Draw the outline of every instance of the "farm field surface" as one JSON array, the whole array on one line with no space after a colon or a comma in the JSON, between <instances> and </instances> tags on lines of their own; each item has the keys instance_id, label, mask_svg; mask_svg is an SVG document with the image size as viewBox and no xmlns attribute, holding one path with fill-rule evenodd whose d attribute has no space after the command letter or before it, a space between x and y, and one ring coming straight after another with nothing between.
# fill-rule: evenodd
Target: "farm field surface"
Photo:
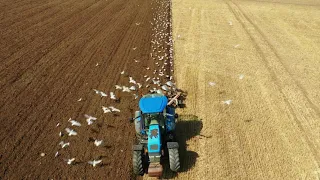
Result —
<instances>
[{"instance_id":1,"label":"farm field surface","mask_svg":"<svg viewBox=\"0 0 320 180\"><path fill-rule=\"evenodd\" d=\"M186 107L179 114L191 114L202 120L203 126L199 136L192 138L188 141L187 151L197 152L196 163L192 169L178 175L177 179L318 179L320 175L320 80L320 2L312 0L265 0L261 1L249 0L239 1L173 0L172 10L173 16L173 29L175 60L175 73L178 87L188 92ZM186 163L194 161L193 157L185 158Z\"/></svg>"},{"instance_id":2,"label":"farm field surface","mask_svg":"<svg viewBox=\"0 0 320 180\"><path fill-rule=\"evenodd\" d=\"M0 29L1 33L0 50L0 110L1 114L0 141L0 179L132 179L132 145L135 137L134 126L127 120L133 116L133 111L137 110L138 99L135 99L134 91L126 92L116 89L115 84L130 87L129 78L141 84L145 89L136 87L136 95L140 97L147 91L144 76L153 76L153 70L157 68L154 60L165 53L169 56L168 39L164 34L168 29L160 23L159 14L164 14L168 10L168 1L86 0L77 1L73 0L20 0L8 1L0 2ZM104 113L102 106L108 107L113 106L121 111L113 113ZM87 161L102 159L101 166L93 168ZM87 125L85 114L92 116L97 118L91 126ZM69 137L65 131L67 127L76 131L78 135ZM96 147L93 143L95 139L104 141L104 147ZM81 127L71 126L69 117L81 123ZM110 98L109 91L121 100L116 102ZM94 91L107 93L108 97L101 97ZM168 61L166 77L172 73ZM67 165L67 160L75 158L72 166ZM166 15L161 15L161 19L168 19ZM62 146L61 141L71 144ZM157 42L157 47L150 42ZM64 134L61 138L59 132Z\"/></svg>"},{"instance_id":3,"label":"farm field surface","mask_svg":"<svg viewBox=\"0 0 320 180\"><path fill-rule=\"evenodd\" d=\"M0 4L0 159L0 179L155 179L147 176L137 177L132 174L132 147L135 135L134 126L128 120L138 108L138 98L158 85L148 83L158 80L162 83L171 80L177 83L177 87L187 93L184 108L178 109L177 135L180 147L181 173L173 173L165 166L163 179L319 179L320 172L320 2L313 0L171 0L63 0L3 0ZM92 167L87 161L102 160L98 167ZM98 118L91 125L87 124L88 115ZM67 127L75 130L77 135L68 137ZM81 123L81 127L71 126L71 118ZM110 106L117 108L120 112L109 113ZM104 140L101 146L95 146L95 140ZM72 165L68 165L68 159L75 158ZM117 100L111 99L114 95Z\"/></svg>"}]
</instances>

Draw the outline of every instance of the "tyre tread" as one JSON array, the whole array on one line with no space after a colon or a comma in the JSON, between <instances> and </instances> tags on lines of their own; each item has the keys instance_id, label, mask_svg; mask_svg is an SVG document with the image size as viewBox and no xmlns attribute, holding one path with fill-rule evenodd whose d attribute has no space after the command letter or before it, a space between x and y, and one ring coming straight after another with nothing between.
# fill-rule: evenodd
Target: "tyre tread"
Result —
<instances>
[{"instance_id":1,"label":"tyre tread","mask_svg":"<svg viewBox=\"0 0 320 180\"><path fill-rule=\"evenodd\" d=\"M170 169L175 172L177 172L180 168L180 164L179 153L178 149L169 149L169 159Z\"/></svg>"},{"instance_id":2,"label":"tyre tread","mask_svg":"<svg viewBox=\"0 0 320 180\"><path fill-rule=\"evenodd\" d=\"M134 174L139 175L141 175L141 177L144 173L143 167L142 152L140 151L133 151L133 170Z\"/></svg>"}]
</instances>

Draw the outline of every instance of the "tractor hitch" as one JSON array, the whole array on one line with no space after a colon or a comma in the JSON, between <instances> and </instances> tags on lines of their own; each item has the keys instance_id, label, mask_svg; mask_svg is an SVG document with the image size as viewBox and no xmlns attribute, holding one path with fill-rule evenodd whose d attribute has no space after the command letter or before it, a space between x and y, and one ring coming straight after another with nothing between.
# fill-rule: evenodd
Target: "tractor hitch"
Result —
<instances>
[{"instance_id":1,"label":"tractor hitch","mask_svg":"<svg viewBox=\"0 0 320 180\"><path fill-rule=\"evenodd\" d=\"M149 177L160 177L162 176L163 168L161 164L159 163L151 163L149 164L148 173Z\"/></svg>"}]
</instances>

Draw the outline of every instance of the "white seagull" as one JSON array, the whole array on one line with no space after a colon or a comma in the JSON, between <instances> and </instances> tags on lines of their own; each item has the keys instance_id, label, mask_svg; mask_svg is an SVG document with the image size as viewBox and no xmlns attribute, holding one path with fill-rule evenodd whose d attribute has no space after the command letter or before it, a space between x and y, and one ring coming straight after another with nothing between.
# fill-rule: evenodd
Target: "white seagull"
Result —
<instances>
[{"instance_id":1,"label":"white seagull","mask_svg":"<svg viewBox=\"0 0 320 180\"><path fill-rule=\"evenodd\" d=\"M159 88L156 92L156 93L160 94L164 94L163 93Z\"/></svg>"},{"instance_id":2,"label":"white seagull","mask_svg":"<svg viewBox=\"0 0 320 180\"><path fill-rule=\"evenodd\" d=\"M125 92L130 92L132 91L128 88L130 87L123 86L122 91Z\"/></svg>"},{"instance_id":3,"label":"white seagull","mask_svg":"<svg viewBox=\"0 0 320 180\"><path fill-rule=\"evenodd\" d=\"M94 90L96 94L98 94L102 97L106 97L107 95L107 94L101 91L94 89L92 90Z\"/></svg>"},{"instance_id":4,"label":"white seagull","mask_svg":"<svg viewBox=\"0 0 320 180\"><path fill-rule=\"evenodd\" d=\"M132 91L135 91L136 89L136 87L135 86L131 86L129 89Z\"/></svg>"},{"instance_id":5,"label":"white seagull","mask_svg":"<svg viewBox=\"0 0 320 180\"><path fill-rule=\"evenodd\" d=\"M109 106L109 108L110 108L112 112L120 112L120 110L112 106Z\"/></svg>"},{"instance_id":6,"label":"white seagull","mask_svg":"<svg viewBox=\"0 0 320 180\"><path fill-rule=\"evenodd\" d=\"M70 165L73 164L74 160L75 162L75 158L71 158L73 159L65 159L65 161L68 162L66 163Z\"/></svg>"},{"instance_id":7,"label":"white seagull","mask_svg":"<svg viewBox=\"0 0 320 180\"><path fill-rule=\"evenodd\" d=\"M91 120L96 120L97 118L86 114L84 115L88 124L89 125L93 124L93 121Z\"/></svg>"},{"instance_id":8,"label":"white seagull","mask_svg":"<svg viewBox=\"0 0 320 180\"><path fill-rule=\"evenodd\" d=\"M102 160L95 160L91 161L88 161L88 163L92 165L94 167L98 164L102 162Z\"/></svg>"},{"instance_id":9,"label":"white seagull","mask_svg":"<svg viewBox=\"0 0 320 180\"><path fill-rule=\"evenodd\" d=\"M81 125L81 123L77 122L79 121L73 120L71 118L68 120L71 124L71 126L76 126L80 127Z\"/></svg>"},{"instance_id":10,"label":"white seagull","mask_svg":"<svg viewBox=\"0 0 320 180\"><path fill-rule=\"evenodd\" d=\"M64 143L64 141L62 141L58 144L61 145L62 148L64 148L70 145L69 141L68 143Z\"/></svg>"},{"instance_id":11,"label":"white seagull","mask_svg":"<svg viewBox=\"0 0 320 180\"><path fill-rule=\"evenodd\" d=\"M169 91L169 89L166 85L162 85L164 86L161 86L162 89L166 91Z\"/></svg>"},{"instance_id":12,"label":"white seagull","mask_svg":"<svg viewBox=\"0 0 320 180\"><path fill-rule=\"evenodd\" d=\"M103 142L103 140L95 140L94 142L95 146L100 146Z\"/></svg>"},{"instance_id":13,"label":"white seagull","mask_svg":"<svg viewBox=\"0 0 320 180\"><path fill-rule=\"evenodd\" d=\"M136 82L130 75L129 80L129 82L135 84L136 84Z\"/></svg>"},{"instance_id":14,"label":"white seagull","mask_svg":"<svg viewBox=\"0 0 320 180\"><path fill-rule=\"evenodd\" d=\"M106 113L112 112L111 111L108 107L102 106L102 108L105 114Z\"/></svg>"},{"instance_id":15,"label":"white seagull","mask_svg":"<svg viewBox=\"0 0 320 180\"><path fill-rule=\"evenodd\" d=\"M73 136L77 135L77 132L69 128L65 128L65 130L68 134L70 136L75 135Z\"/></svg>"},{"instance_id":16,"label":"white seagull","mask_svg":"<svg viewBox=\"0 0 320 180\"><path fill-rule=\"evenodd\" d=\"M223 105L224 104L230 105L232 101L233 100L225 100L227 101L222 101Z\"/></svg>"},{"instance_id":17,"label":"white seagull","mask_svg":"<svg viewBox=\"0 0 320 180\"><path fill-rule=\"evenodd\" d=\"M233 47L236 48L240 47L240 44L238 44Z\"/></svg>"},{"instance_id":18,"label":"white seagull","mask_svg":"<svg viewBox=\"0 0 320 180\"><path fill-rule=\"evenodd\" d=\"M170 81L169 81L165 83L167 84L166 85L171 87L171 86L175 85Z\"/></svg>"},{"instance_id":19,"label":"white seagull","mask_svg":"<svg viewBox=\"0 0 320 180\"><path fill-rule=\"evenodd\" d=\"M86 114L84 115L89 125L90 125L89 122L89 121L92 122L92 120L96 120L97 118ZM92 123L91 122L91 124L92 124Z\"/></svg>"},{"instance_id":20,"label":"white seagull","mask_svg":"<svg viewBox=\"0 0 320 180\"><path fill-rule=\"evenodd\" d=\"M116 100L116 97L114 93L112 92L110 92L110 98Z\"/></svg>"},{"instance_id":21,"label":"white seagull","mask_svg":"<svg viewBox=\"0 0 320 180\"><path fill-rule=\"evenodd\" d=\"M160 80L155 81L157 80L152 80L154 84L160 85Z\"/></svg>"},{"instance_id":22,"label":"white seagull","mask_svg":"<svg viewBox=\"0 0 320 180\"><path fill-rule=\"evenodd\" d=\"M118 85L115 85L116 89L122 89L122 87Z\"/></svg>"}]
</instances>

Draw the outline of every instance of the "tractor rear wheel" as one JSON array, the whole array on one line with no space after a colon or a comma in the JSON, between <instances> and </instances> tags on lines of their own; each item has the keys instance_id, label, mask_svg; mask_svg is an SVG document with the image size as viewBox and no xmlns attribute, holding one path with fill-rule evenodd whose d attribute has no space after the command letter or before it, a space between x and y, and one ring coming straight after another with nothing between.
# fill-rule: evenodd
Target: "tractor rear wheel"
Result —
<instances>
[{"instance_id":1,"label":"tractor rear wheel","mask_svg":"<svg viewBox=\"0 0 320 180\"><path fill-rule=\"evenodd\" d=\"M169 160L170 168L172 171L176 172L180 169L180 165L179 154L178 148L171 148L173 149L168 149L169 156Z\"/></svg>"},{"instance_id":2,"label":"tractor rear wheel","mask_svg":"<svg viewBox=\"0 0 320 180\"><path fill-rule=\"evenodd\" d=\"M133 151L133 170L134 174L143 176L144 173L143 164L142 151Z\"/></svg>"}]
</instances>

